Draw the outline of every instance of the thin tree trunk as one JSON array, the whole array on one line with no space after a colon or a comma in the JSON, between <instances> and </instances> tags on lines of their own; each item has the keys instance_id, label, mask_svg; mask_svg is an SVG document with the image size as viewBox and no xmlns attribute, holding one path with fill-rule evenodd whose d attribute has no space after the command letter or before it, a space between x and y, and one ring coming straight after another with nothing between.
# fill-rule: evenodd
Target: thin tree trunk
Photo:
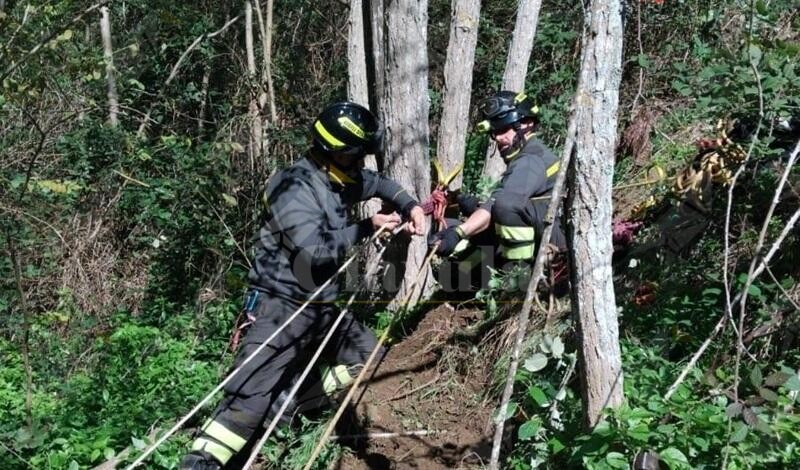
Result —
<instances>
[{"instance_id":1,"label":"thin tree trunk","mask_svg":"<svg viewBox=\"0 0 800 470\"><path fill-rule=\"evenodd\" d=\"M480 10L480 0L452 0L452 6L450 35L444 72L444 90L443 107L438 141L437 156L443 166L444 172L448 173L464 162L464 156L466 145L466 134L470 103L473 69L477 39ZM460 173L451 184L451 188L460 188L463 177Z\"/></svg>"},{"instance_id":2,"label":"thin tree trunk","mask_svg":"<svg viewBox=\"0 0 800 470\"><path fill-rule=\"evenodd\" d=\"M100 8L101 15L100 24L104 61L106 66L107 92L109 111L109 124L115 128L118 124L119 103L115 77L115 70L113 58L113 50L111 32L110 16L108 7L104 6Z\"/></svg>"},{"instance_id":3,"label":"thin tree trunk","mask_svg":"<svg viewBox=\"0 0 800 470\"><path fill-rule=\"evenodd\" d=\"M509 49L503 78L502 89L518 92L524 91L525 79L532 50L542 1L538 0L519 0L515 29ZM498 179L504 170L505 166L503 161L499 154L493 141L490 141L487 151L485 165L483 174L493 179Z\"/></svg>"},{"instance_id":4,"label":"thin tree trunk","mask_svg":"<svg viewBox=\"0 0 800 470\"><path fill-rule=\"evenodd\" d=\"M269 123L266 118L266 111L268 103L274 117L274 101L268 101L267 84L270 79L268 71L267 62L271 55L271 24L268 28L265 24L260 4L260 0L256 0L255 5L261 41L262 55L261 74L257 86L255 86L254 92L257 96L258 123L257 130L260 132L257 138L261 156L266 156L268 148L268 141L267 130ZM257 171L260 171L265 159L259 159L256 163ZM270 16L269 21L271 22L271 12L267 12Z\"/></svg>"},{"instance_id":5,"label":"thin tree trunk","mask_svg":"<svg viewBox=\"0 0 800 470\"><path fill-rule=\"evenodd\" d=\"M248 111L250 132L249 138L248 153L250 160L250 168L251 172L255 172L256 161L260 161L261 153L261 139L262 135L261 120L259 115L258 96L258 88L256 84L256 70L253 31L253 10L251 1L245 1L245 40L247 67L250 96Z\"/></svg>"},{"instance_id":6,"label":"thin tree trunk","mask_svg":"<svg viewBox=\"0 0 800 470\"><path fill-rule=\"evenodd\" d=\"M211 67L206 65L203 72L201 88L201 99L199 116L198 121L198 130L203 131L207 119L208 95Z\"/></svg>"},{"instance_id":7,"label":"thin tree trunk","mask_svg":"<svg viewBox=\"0 0 800 470\"><path fill-rule=\"evenodd\" d=\"M589 26L584 43L576 109L577 120L576 157L570 161L569 173L570 193L567 203L569 214L568 237L572 262L572 306L580 337L581 385L583 400L584 424L591 429L601 420L603 409L620 405L623 400L623 378L611 262L613 249L610 229L612 221L612 185L614 154L617 135L617 116L622 53L622 16L620 0L593 0L587 18Z\"/></svg>"},{"instance_id":8,"label":"thin tree trunk","mask_svg":"<svg viewBox=\"0 0 800 470\"><path fill-rule=\"evenodd\" d=\"M386 138L385 171L419 200L425 199L430 192L429 135L428 117L430 104L428 94L427 24L428 21L427 1L396 0L387 4L385 13L387 28L385 83L386 96L384 117L386 124ZM396 299L410 299L408 303L413 304L429 294L432 286L429 266L422 266L427 249L424 237L413 237L408 248L402 283ZM414 294L406 292L414 283L422 270L423 281L418 282Z\"/></svg>"},{"instance_id":9,"label":"thin tree trunk","mask_svg":"<svg viewBox=\"0 0 800 470\"><path fill-rule=\"evenodd\" d=\"M263 67L269 96L270 119L274 126L277 119L273 79L271 71L272 59L272 51L271 53L272 43L273 15L274 6L272 0L267 0L267 8L266 31L264 59Z\"/></svg>"},{"instance_id":10,"label":"thin tree trunk","mask_svg":"<svg viewBox=\"0 0 800 470\"><path fill-rule=\"evenodd\" d=\"M0 12L4 11L5 9L5 0L0 0Z\"/></svg>"}]
</instances>

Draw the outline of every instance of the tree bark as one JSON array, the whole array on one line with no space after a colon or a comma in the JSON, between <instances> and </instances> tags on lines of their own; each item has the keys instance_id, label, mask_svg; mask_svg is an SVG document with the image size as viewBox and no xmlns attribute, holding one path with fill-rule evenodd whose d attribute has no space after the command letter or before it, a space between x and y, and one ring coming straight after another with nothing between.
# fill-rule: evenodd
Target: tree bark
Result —
<instances>
[{"instance_id":1,"label":"tree bark","mask_svg":"<svg viewBox=\"0 0 800 470\"><path fill-rule=\"evenodd\" d=\"M258 99L259 93L257 83L253 31L253 10L251 1L245 1L245 41L250 99L248 107L249 125L250 130L248 150L250 162L250 171L254 173L256 168L256 162L261 160L262 126Z\"/></svg>"},{"instance_id":2,"label":"tree bark","mask_svg":"<svg viewBox=\"0 0 800 470\"><path fill-rule=\"evenodd\" d=\"M385 102L386 148L384 159L386 173L408 190L411 195L419 200L426 199L430 191L429 138L428 116L429 112L427 38L428 0L396 0L386 4L385 15L387 23L386 34ZM422 266L427 249L425 237L413 237L409 244L402 282L396 300L407 300L412 305L430 293L432 285L429 266ZM414 292L408 292L409 288L415 284ZM423 279L417 284L418 272Z\"/></svg>"},{"instance_id":3,"label":"tree bark","mask_svg":"<svg viewBox=\"0 0 800 470\"><path fill-rule=\"evenodd\" d=\"M579 352L584 418L584 424L591 429L601 420L603 409L620 405L623 400L623 378L611 262L613 248L610 228L612 223L612 186L614 153L617 135L617 116L622 53L622 14L620 0L593 0L587 16L588 30L584 39L581 69L576 101L577 133L575 141L576 156L571 161L568 173L570 190L567 202L569 224L567 228L572 264L572 306L574 315L578 320L578 331L581 339Z\"/></svg>"},{"instance_id":4,"label":"tree bark","mask_svg":"<svg viewBox=\"0 0 800 470\"><path fill-rule=\"evenodd\" d=\"M106 67L107 92L109 111L109 124L113 127L118 126L119 103L115 77L115 70L113 58L113 51L109 10L107 6L104 6L99 9L101 14L100 25L104 60Z\"/></svg>"},{"instance_id":5,"label":"tree bark","mask_svg":"<svg viewBox=\"0 0 800 470\"><path fill-rule=\"evenodd\" d=\"M480 12L480 0L453 0L450 35L444 72L443 108L437 148L437 157L440 161L446 174L464 162L464 156L466 145L466 134L468 120L464 118L469 115L473 70ZM451 188L460 188L463 177L460 173L451 184Z\"/></svg>"},{"instance_id":6,"label":"tree bark","mask_svg":"<svg viewBox=\"0 0 800 470\"><path fill-rule=\"evenodd\" d=\"M506 62L502 85L502 89L520 92L524 91L525 79L533 46L542 0L519 0L515 27ZM497 180L504 170L505 165L497 150L495 143L490 140L486 156L486 162L483 173L487 177Z\"/></svg>"}]
</instances>

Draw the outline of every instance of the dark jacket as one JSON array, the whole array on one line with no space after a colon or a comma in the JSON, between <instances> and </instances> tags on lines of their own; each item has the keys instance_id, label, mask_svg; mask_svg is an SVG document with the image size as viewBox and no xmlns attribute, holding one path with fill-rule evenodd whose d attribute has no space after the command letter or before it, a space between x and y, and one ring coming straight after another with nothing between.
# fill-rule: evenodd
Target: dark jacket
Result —
<instances>
[{"instance_id":1,"label":"dark jacket","mask_svg":"<svg viewBox=\"0 0 800 470\"><path fill-rule=\"evenodd\" d=\"M356 202L378 197L394 204L406 216L417 203L397 183L372 171L362 170L359 177L346 185L331 181L327 169L307 156L271 178L266 189L267 217L255 245L255 260L247 278L253 287L272 295L296 301L305 301L314 290L332 276L344 261L348 249L359 241L373 233L372 223L368 218L353 224L348 221L349 210ZM314 301L333 301L338 297L339 281L326 287Z\"/></svg>"},{"instance_id":2,"label":"dark jacket","mask_svg":"<svg viewBox=\"0 0 800 470\"><path fill-rule=\"evenodd\" d=\"M536 138L530 137L518 154L512 158L506 159L507 167L501 178L500 184L487 201L481 205L481 208L491 211L495 201L502 198L511 197L519 199L520 195L526 198L538 197L551 193L559 167L559 159L545 146Z\"/></svg>"}]
</instances>

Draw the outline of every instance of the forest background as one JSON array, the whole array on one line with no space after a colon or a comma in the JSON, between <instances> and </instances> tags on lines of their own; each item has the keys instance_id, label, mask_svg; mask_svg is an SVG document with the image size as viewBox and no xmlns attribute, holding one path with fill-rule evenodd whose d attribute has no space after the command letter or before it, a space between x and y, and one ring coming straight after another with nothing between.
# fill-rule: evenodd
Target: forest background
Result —
<instances>
[{"instance_id":1,"label":"forest background","mask_svg":"<svg viewBox=\"0 0 800 470\"><path fill-rule=\"evenodd\" d=\"M260 197L267 177L300 156L307 146L309 124L324 105L348 96L348 3L278 0L255 9L272 44L247 56L244 2L113 1L101 5L75 1L36 2L0 0L0 218L4 234L0 268L0 468L87 468L143 447L154 426L167 426L212 388L231 361L227 348L231 326L240 309L252 237L260 224ZM513 467L580 465L596 468L625 468L638 449L657 449L670 467L790 468L799 464L797 396L800 389L798 337L798 230L791 228L798 203L797 170L788 169L788 188L774 196L794 142L783 138L777 123L799 117L800 10L796 0L720 1L654 0L626 4L618 150L613 181L618 185L640 181L655 164L673 174L696 154L695 140L718 135L717 120L737 118L745 130L742 145L753 157L731 195L730 218L726 218L727 191L716 191L709 228L680 256L646 252L615 277L627 402L590 432L581 427L579 394L559 387L576 344L568 319L559 328L567 353L533 343L550 361L519 372L515 409L504 413L518 424L504 462ZM584 17L581 3L543 1L524 88L541 107L541 139L556 151L562 147L579 70ZM466 142L464 189L482 192L489 182L482 176L487 139L472 130L478 119L475 103L500 87L517 8L514 2L489 1L481 6ZM440 123L452 5L432 0L427 8L428 93L431 159L441 130L456 123ZM668 400L663 397L689 358L714 330L725 309L726 292L744 288L749 297L746 322L728 325ZM651 195L668 199L669 184L626 191L616 208L623 217ZM184 433L163 446L148 463L154 468L174 468L190 437ZM790 226L768 271L750 283L748 268ZM105 52L100 19L110 17L112 53ZM263 122L261 149L252 145L254 115ZM498 315L493 291L482 293L487 316ZM499 360L497 385L485 393L496 397L507 361ZM733 362L739 339L747 339L742 365ZM774 197L781 201L763 230L762 226ZM559 420L550 414L553 402L562 402ZM637 144L625 138L629 129L639 129ZM725 283L722 266L731 269L731 282Z\"/></svg>"}]
</instances>

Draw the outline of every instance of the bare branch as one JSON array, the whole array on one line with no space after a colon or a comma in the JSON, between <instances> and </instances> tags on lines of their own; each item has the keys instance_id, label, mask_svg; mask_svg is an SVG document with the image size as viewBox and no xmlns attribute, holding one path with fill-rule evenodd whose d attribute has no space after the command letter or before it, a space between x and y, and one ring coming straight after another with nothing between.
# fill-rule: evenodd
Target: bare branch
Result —
<instances>
[{"instance_id":1,"label":"bare branch","mask_svg":"<svg viewBox=\"0 0 800 470\"><path fill-rule=\"evenodd\" d=\"M9 65L0 77L0 83L17 69L20 65L24 63L40 51L40 49L56 37L90 13L111 3L113 0L104 0L86 9L63 26L54 30L49 34L39 43L24 55L19 61L13 62Z\"/></svg>"},{"instance_id":2,"label":"bare branch","mask_svg":"<svg viewBox=\"0 0 800 470\"><path fill-rule=\"evenodd\" d=\"M238 15L230 20L218 30L209 34L202 34L195 39L190 45L181 55L172 68L170 73L162 88L148 110L145 114L142 122L137 132L137 137L141 138L146 130L148 124L151 120L150 116L155 106L164 94L167 88L176 77L183 63L190 53L205 39L209 39L215 37L223 32L234 23L240 19L241 15Z\"/></svg>"}]
</instances>

